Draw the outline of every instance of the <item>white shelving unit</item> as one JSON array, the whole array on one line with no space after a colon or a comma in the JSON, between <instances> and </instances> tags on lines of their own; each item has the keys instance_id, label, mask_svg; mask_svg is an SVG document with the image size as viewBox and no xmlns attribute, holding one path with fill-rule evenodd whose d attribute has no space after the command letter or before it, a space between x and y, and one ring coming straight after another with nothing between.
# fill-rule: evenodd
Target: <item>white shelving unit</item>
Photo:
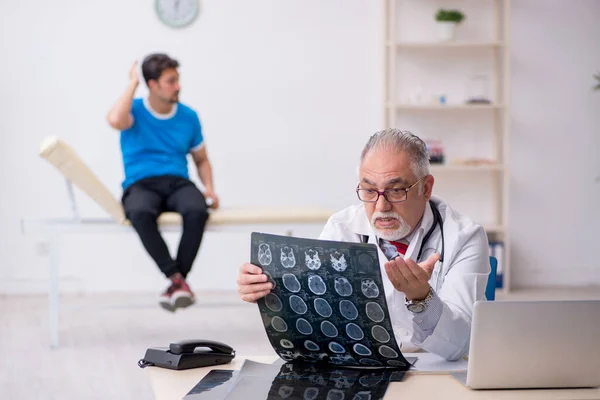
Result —
<instances>
[{"instance_id":1,"label":"white shelving unit","mask_svg":"<svg viewBox=\"0 0 600 400\"><path fill-rule=\"evenodd\" d=\"M430 0L385 0L385 126L411 130L423 138L442 137L452 143L461 157L453 157L452 149L446 149L445 164L432 164L431 170L436 179L435 193L449 199L453 206L452 195L463 200L465 205L457 208L484 225L491 242L502 242L504 246L503 254L499 258L502 265L502 285L505 292L510 291L510 245L508 212L509 208L509 177L508 154L510 119L510 73L509 69L510 41L509 28L510 0L448 0L443 2ZM456 93L456 81L468 81L469 72L461 74L459 64L468 69L472 60L473 67L480 71L483 65L487 66L491 93L489 104L466 104L466 96L455 95L444 104L434 102L431 95L428 101L408 102L406 92L416 76L422 81L436 81L439 86L450 80ZM456 40L437 42L432 36L435 26L434 16L438 7L460 9L467 17L458 27ZM487 158L489 162L479 164L461 163L456 160L464 159L468 150L476 152L469 158ZM476 214L481 205L474 198L491 206L477 218ZM428 61L428 65L422 69L418 60ZM482 157L478 152L486 153L490 157ZM462 38L458 34L464 28ZM478 142L483 143L477 151ZM481 129L477 124L488 127ZM434 127L437 120L440 127ZM404 73L404 79L399 78Z\"/></svg>"},{"instance_id":2,"label":"white shelving unit","mask_svg":"<svg viewBox=\"0 0 600 400\"><path fill-rule=\"evenodd\" d=\"M470 105L464 104L449 104L445 105L427 104L397 104L395 107L396 110L421 110L428 111L426 110L439 111L466 110L498 110L504 107L500 104L474 104Z\"/></svg>"},{"instance_id":3,"label":"white shelving unit","mask_svg":"<svg viewBox=\"0 0 600 400\"><path fill-rule=\"evenodd\" d=\"M493 41L489 42L483 41L479 42L475 41L453 41L451 42L397 42L399 43L388 42L388 46L395 46L400 49L437 49L460 48L498 48L503 46L503 41Z\"/></svg>"},{"instance_id":4,"label":"white shelving unit","mask_svg":"<svg viewBox=\"0 0 600 400\"><path fill-rule=\"evenodd\" d=\"M430 169L432 173L457 172L470 172L493 171L497 171L501 172L505 169L504 165L500 164L478 165L459 165L461 164L453 165L446 165L432 164Z\"/></svg>"}]
</instances>

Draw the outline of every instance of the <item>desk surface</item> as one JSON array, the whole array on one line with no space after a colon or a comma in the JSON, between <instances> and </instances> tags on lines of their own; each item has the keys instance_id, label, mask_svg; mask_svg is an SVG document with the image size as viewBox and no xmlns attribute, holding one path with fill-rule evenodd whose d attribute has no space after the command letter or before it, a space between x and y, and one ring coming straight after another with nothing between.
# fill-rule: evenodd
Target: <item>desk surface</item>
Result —
<instances>
[{"instance_id":1,"label":"desk surface","mask_svg":"<svg viewBox=\"0 0 600 400\"><path fill-rule=\"evenodd\" d=\"M475 391L467 388L447 374L438 374L409 372L401 383L390 383L385 398L401 398L428 399L436 398L457 399L600 399L600 388L593 389L515 390L495 390ZM245 358L237 356L232 363L218 366L177 371L154 367L146 368L156 400L180 400L212 369L239 369ZM270 363L276 360L277 356L246 357L257 362Z\"/></svg>"}]
</instances>

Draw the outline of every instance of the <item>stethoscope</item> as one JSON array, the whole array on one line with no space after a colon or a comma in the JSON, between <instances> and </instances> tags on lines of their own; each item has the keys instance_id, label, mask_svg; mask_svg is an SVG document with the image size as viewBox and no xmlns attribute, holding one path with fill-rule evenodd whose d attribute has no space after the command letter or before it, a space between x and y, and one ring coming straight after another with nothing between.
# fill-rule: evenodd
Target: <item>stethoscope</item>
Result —
<instances>
[{"instance_id":1,"label":"stethoscope","mask_svg":"<svg viewBox=\"0 0 600 400\"><path fill-rule=\"evenodd\" d=\"M441 235L441 250L439 262L441 267L444 257L445 247L443 225L443 221L441 215L437 206L430 199L429 203L432 211L434 221L432 225L424 237L421 243L417 258L417 262L421 259L422 253L425 245L435 230L436 226L439 226L440 231ZM362 243L368 243L369 237L368 235L362 235Z\"/></svg>"},{"instance_id":2,"label":"stethoscope","mask_svg":"<svg viewBox=\"0 0 600 400\"><path fill-rule=\"evenodd\" d=\"M435 229L436 225L439 225L441 236L441 250L439 262L441 263L443 262L445 247L443 225L443 221L440 213L438 207L434 203L434 202L430 200L429 203L433 214L434 222L429 230L423 239L421 243L420 249L417 257L417 261L421 259L423 249L423 245L426 243L433 233Z\"/></svg>"}]
</instances>

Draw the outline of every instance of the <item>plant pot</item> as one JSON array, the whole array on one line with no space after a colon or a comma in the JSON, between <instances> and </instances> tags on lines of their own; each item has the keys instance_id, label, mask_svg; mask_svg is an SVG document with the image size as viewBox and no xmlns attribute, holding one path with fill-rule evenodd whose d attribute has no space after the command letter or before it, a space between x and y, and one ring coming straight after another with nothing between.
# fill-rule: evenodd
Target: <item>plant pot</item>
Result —
<instances>
[{"instance_id":1,"label":"plant pot","mask_svg":"<svg viewBox=\"0 0 600 400\"><path fill-rule=\"evenodd\" d=\"M441 41L449 41L454 40L455 36L457 22L441 21L436 22L437 26L438 34L438 39Z\"/></svg>"}]
</instances>

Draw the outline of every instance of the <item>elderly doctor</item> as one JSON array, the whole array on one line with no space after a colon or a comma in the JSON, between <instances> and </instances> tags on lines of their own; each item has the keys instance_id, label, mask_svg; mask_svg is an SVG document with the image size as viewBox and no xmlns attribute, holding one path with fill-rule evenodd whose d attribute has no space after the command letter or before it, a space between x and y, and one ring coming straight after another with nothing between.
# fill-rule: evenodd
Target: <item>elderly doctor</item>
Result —
<instances>
[{"instance_id":1,"label":"elderly doctor","mask_svg":"<svg viewBox=\"0 0 600 400\"><path fill-rule=\"evenodd\" d=\"M405 352L421 349L439 355L448 360L457 360L468 353L473 306L476 301L485 299L485 288L490 270L488 239L482 226L454 210L439 198L432 196L434 178L429 172L429 156L424 141L409 132L389 129L373 134L361 154L357 194L362 204L351 206L333 215L326 224L319 238L325 240L374 243L378 246L380 262L386 297L395 336ZM269 293L272 285L259 267L246 263L241 266L238 278L238 290L243 300L253 302Z\"/></svg>"}]
</instances>

